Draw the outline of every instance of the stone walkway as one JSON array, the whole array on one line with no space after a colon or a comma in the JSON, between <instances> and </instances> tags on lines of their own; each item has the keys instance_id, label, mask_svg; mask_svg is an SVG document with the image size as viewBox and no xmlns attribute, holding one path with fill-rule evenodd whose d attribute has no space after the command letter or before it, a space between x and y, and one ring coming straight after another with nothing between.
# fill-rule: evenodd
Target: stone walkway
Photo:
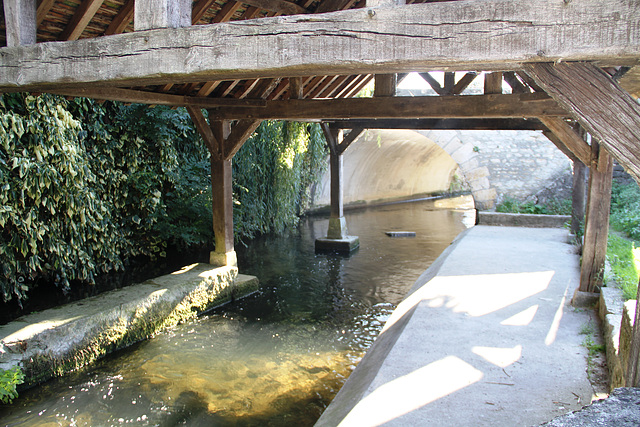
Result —
<instances>
[{"instance_id":1,"label":"stone walkway","mask_svg":"<svg viewBox=\"0 0 640 427\"><path fill-rule=\"evenodd\" d=\"M589 322L589 313L570 307L569 302L579 282L579 259L565 229L476 226L464 233L418 280L406 299L399 305L375 343L318 422L317 426L410 426L524 426L537 425L590 403L594 392L587 378L586 348L582 345L585 336L580 334Z\"/></svg>"}]
</instances>

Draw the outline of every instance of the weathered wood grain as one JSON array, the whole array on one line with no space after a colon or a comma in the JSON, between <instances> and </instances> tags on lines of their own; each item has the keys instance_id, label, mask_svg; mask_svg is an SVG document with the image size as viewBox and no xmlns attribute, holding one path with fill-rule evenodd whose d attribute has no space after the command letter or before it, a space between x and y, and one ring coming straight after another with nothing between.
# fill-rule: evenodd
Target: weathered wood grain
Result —
<instances>
[{"instance_id":1,"label":"weathered wood grain","mask_svg":"<svg viewBox=\"0 0 640 427\"><path fill-rule=\"evenodd\" d=\"M340 128L347 129L361 128L368 129L405 129L428 130L548 130L538 119L351 119L331 122Z\"/></svg>"},{"instance_id":2,"label":"weathered wood grain","mask_svg":"<svg viewBox=\"0 0 640 427\"><path fill-rule=\"evenodd\" d=\"M567 122L560 118L555 117L542 117L540 120L562 143L570 152L572 156L566 153L572 160L576 159L587 165L590 165L591 157L591 148L577 132Z\"/></svg>"},{"instance_id":3,"label":"weathered wood grain","mask_svg":"<svg viewBox=\"0 0 640 427\"><path fill-rule=\"evenodd\" d=\"M36 43L36 2L33 0L3 0L3 6L7 46L11 47L15 47L23 45L31 45Z\"/></svg>"},{"instance_id":4,"label":"weathered wood grain","mask_svg":"<svg viewBox=\"0 0 640 427\"><path fill-rule=\"evenodd\" d=\"M632 95L636 99L640 97L640 66L637 65L632 68L620 78L619 82L621 87Z\"/></svg>"},{"instance_id":5,"label":"weathered wood grain","mask_svg":"<svg viewBox=\"0 0 640 427\"><path fill-rule=\"evenodd\" d=\"M640 105L609 76L592 63L552 63L528 64L525 70L538 84L562 106L573 115L588 132L602 143L606 148L635 179L640 183Z\"/></svg>"},{"instance_id":6,"label":"weathered wood grain","mask_svg":"<svg viewBox=\"0 0 640 427\"><path fill-rule=\"evenodd\" d=\"M154 29L187 27L192 24L192 0L135 0L134 9L134 25L135 31L140 31Z\"/></svg>"},{"instance_id":7,"label":"weathered wood grain","mask_svg":"<svg viewBox=\"0 0 640 427\"><path fill-rule=\"evenodd\" d=\"M634 0L585 0L579 1L547 0L536 2L525 0L473 0L469 1L440 2L371 9L355 9L318 15L300 15L171 29L145 31L66 43L42 43L31 47L0 48L0 90L15 88L35 90L57 85L101 82L105 84L138 86L142 85L288 76L374 74L435 70L518 70L525 61L596 60L606 64L625 65L635 63L640 55L640 28L636 19L640 14L640 3Z\"/></svg>"},{"instance_id":8,"label":"weathered wood grain","mask_svg":"<svg viewBox=\"0 0 640 427\"><path fill-rule=\"evenodd\" d=\"M274 119L290 120L370 118L510 118L553 116L564 116L568 114L545 94L497 94L493 95L446 96L436 97L391 97L369 98L331 99L275 100L266 102L266 107L254 107L214 108L208 112L217 119L259 119L263 120Z\"/></svg>"}]
</instances>

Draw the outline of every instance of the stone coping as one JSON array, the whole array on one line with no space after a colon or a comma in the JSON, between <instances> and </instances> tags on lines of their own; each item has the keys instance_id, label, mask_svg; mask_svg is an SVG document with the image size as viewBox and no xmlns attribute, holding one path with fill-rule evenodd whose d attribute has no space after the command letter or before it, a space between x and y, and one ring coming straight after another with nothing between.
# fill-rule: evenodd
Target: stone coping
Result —
<instances>
[{"instance_id":1,"label":"stone coping","mask_svg":"<svg viewBox=\"0 0 640 427\"><path fill-rule=\"evenodd\" d=\"M571 218L569 215L550 215L530 214L508 213L503 213L487 211L478 211L478 225L510 226L540 228L560 228L564 227L566 223L570 222Z\"/></svg>"},{"instance_id":2,"label":"stone coping","mask_svg":"<svg viewBox=\"0 0 640 427\"><path fill-rule=\"evenodd\" d=\"M610 389L613 390L620 387L624 387L629 353L631 344L633 325L635 317L636 300L630 300L625 302L621 290L615 286L601 287L600 297L598 304L598 314L602 322L603 333L605 341L607 365L609 370L610 378Z\"/></svg>"},{"instance_id":3,"label":"stone coping","mask_svg":"<svg viewBox=\"0 0 640 427\"><path fill-rule=\"evenodd\" d=\"M111 291L79 301L27 315L0 327L0 368L6 369L19 364L26 376L24 388L64 374L93 362L107 354L147 338L164 329L194 317L201 312L257 291L259 281L253 276L238 275L237 267L214 267L208 264L193 264L173 273L155 278L142 283Z\"/></svg>"}]
</instances>

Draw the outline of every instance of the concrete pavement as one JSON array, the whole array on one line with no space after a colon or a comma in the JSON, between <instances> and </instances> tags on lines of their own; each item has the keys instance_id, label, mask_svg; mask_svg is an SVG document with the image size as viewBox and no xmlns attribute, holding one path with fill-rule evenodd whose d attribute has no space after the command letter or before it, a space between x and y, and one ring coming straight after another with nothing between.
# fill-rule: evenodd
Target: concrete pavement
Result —
<instances>
[{"instance_id":1,"label":"concrete pavement","mask_svg":"<svg viewBox=\"0 0 640 427\"><path fill-rule=\"evenodd\" d=\"M588 313L570 306L569 302L579 282L579 259L565 229L476 226L464 232L418 280L407 297L394 312L381 334L316 425L321 426L480 426L522 426L537 425L590 403L594 392L587 378L586 348L582 345L585 336L580 334L591 318Z\"/></svg>"}]
</instances>

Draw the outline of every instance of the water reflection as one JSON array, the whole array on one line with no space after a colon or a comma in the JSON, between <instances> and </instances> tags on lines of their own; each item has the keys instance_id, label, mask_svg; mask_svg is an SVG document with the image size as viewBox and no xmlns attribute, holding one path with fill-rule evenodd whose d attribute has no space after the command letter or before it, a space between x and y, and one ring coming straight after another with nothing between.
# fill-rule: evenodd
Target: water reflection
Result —
<instances>
[{"instance_id":1,"label":"water reflection","mask_svg":"<svg viewBox=\"0 0 640 427\"><path fill-rule=\"evenodd\" d=\"M328 220L308 218L295 234L283 237L268 237L252 241L248 247L237 249L242 273L257 275L262 283L259 293L237 303L211 312L197 320L181 325L105 360L93 367L28 391L10 408L0 409L2 424L31 426L86 425L96 426L119 425L195 426L228 425L249 426L312 425L337 392L380 330L396 304L400 301L417 278L465 226L465 211L432 210L432 203L422 202L347 213L350 234L360 236L361 248L350 257L314 253L314 239L325 234ZM417 232L415 239L389 238L383 233L390 230L409 230Z\"/></svg>"}]
</instances>

